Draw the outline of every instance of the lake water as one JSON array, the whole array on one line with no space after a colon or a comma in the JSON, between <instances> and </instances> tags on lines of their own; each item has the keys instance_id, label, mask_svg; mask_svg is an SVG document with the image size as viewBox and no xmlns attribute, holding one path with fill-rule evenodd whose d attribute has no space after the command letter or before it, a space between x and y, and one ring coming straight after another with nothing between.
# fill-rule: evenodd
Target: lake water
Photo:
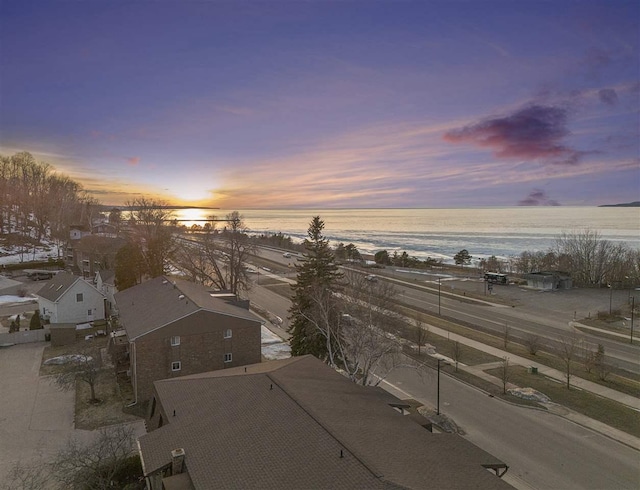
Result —
<instances>
[{"instance_id":1,"label":"lake water","mask_svg":"<svg viewBox=\"0 0 640 490\"><path fill-rule=\"evenodd\" d=\"M504 258L518 255L524 251L547 251L562 232L582 231L586 228L598 231L603 238L617 242L625 242L629 247L640 248L640 208L556 207L514 207L508 208L441 209L398 209L254 210L238 210L252 233L281 232L298 240L304 239L312 216L320 216L325 223L324 235L333 243L353 243L363 253L374 253L379 250L406 251L411 255L423 259L429 256L451 262L454 254L465 248L475 259L493 255ZM189 220L205 218L212 214L222 219L230 210L189 209L176 211L176 216L190 226Z\"/></svg>"}]
</instances>

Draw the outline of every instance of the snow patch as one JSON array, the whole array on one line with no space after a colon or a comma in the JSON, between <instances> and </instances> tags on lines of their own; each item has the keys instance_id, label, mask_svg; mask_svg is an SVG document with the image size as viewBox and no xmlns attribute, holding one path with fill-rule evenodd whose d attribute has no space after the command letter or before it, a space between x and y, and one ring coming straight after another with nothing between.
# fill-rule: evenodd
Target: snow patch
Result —
<instances>
[{"instance_id":1,"label":"snow patch","mask_svg":"<svg viewBox=\"0 0 640 490\"><path fill-rule=\"evenodd\" d=\"M3 306L18 303L30 303L36 301L36 298L32 296L25 296L25 297L10 295L0 295L0 306Z\"/></svg>"}]
</instances>

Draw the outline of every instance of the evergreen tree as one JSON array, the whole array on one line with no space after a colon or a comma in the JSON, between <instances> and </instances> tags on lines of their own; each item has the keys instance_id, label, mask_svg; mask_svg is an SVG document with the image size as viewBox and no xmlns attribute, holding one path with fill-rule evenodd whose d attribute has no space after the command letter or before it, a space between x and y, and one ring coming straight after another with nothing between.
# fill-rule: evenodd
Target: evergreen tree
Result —
<instances>
[{"instance_id":1,"label":"evergreen tree","mask_svg":"<svg viewBox=\"0 0 640 490\"><path fill-rule=\"evenodd\" d=\"M41 321L39 310L35 310L34 314L31 318L30 323L30 330L35 330L44 328L43 327Z\"/></svg>"},{"instance_id":2,"label":"evergreen tree","mask_svg":"<svg viewBox=\"0 0 640 490\"><path fill-rule=\"evenodd\" d=\"M327 240L322 233L325 225L318 215L311 221L304 244L305 249L303 262L296 265L297 277L296 284L292 286L294 293L291 307L289 311L291 323L289 329L291 335L290 342L292 355L296 356L300 355L311 354L321 359L325 359L327 355L326 339L320 334L309 319L309 315L313 315L313 307L311 295L320 288L329 293L337 291L339 287L339 282L342 277L335 262L334 255Z\"/></svg>"},{"instance_id":3,"label":"evergreen tree","mask_svg":"<svg viewBox=\"0 0 640 490\"><path fill-rule=\"evenodd\" d=\"M469 253L466 249L464 249L454 255L454 261L456 265L467 265L471 263L472 256Z\"/></svg>"},{"instance_id":4,"label":"evergreen tree","mask_svg":"<svg viewBox=\"0 0 640 490\"><path fill-rule=\"evenodd\" d=\"M119 291L121 291L141 283L144 266L144 259L142 251L139 245L133 242L126 243L117 253L115 260L115 284Z\"/></svg>"}]
</instances>

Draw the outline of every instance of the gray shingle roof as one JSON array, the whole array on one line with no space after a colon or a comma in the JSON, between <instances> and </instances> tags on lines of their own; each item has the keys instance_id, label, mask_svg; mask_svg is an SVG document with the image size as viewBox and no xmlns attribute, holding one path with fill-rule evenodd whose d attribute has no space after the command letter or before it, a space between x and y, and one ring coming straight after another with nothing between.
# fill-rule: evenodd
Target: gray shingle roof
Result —
<instances>
[{"instance_id":1,"label":"gray shingle roof","mask_svg":"<svg viewBox=\"0 0 640 490\"><path fill-rule=\"evenodd\" d=\"M259 322L258 318L245 308L231 304L224 300L212 297L207 288L201 285L177 279L161 276L115 294L115 299L120 316L120 320L125 329L130 340L133 340L156 329L201 310L206 310L221 314Z\"/></svg>"},{"instance_id":2,"label":"gray shingle roof","mask_svg":"<svg viewBox=\"0 0 640 490\"><path fill-rule=\"evenodd\" d=\"M187 469L195 488L422 488L457 488L502 489L511 487L481 466L501 462L455 434L432 434L388 405L399 400L384 391L356 385L311 356L259 364L241 367L156 382L155 387L166 414L174 413L163 427L143 436L139 440L146 472L151 473L169 463L171 450L180 447L185 448Z\"/></svg>"},{"instance_id":3,"label":"gray shingle roof","mask_svg":"<svg viewBox=\"0 0 640 490\"><path fill-rule=\"evenodd\" d=\"M115 284L114 279L115 281L115 272L112 270L99 270L98 273L103 283L113 285Z\"/></svg>"},{"instance_id":4,"label":"gray shingle roof","mask_svg":"<svg viewBox=\"0 0 640 490\"><path fill-rule=\"evenodd\" d=\"M53 302L58 301L75 282L82 279L79 277L67 272L60 272L53 276L37 293L38 296Z\"/></svg>"}]
</instances>

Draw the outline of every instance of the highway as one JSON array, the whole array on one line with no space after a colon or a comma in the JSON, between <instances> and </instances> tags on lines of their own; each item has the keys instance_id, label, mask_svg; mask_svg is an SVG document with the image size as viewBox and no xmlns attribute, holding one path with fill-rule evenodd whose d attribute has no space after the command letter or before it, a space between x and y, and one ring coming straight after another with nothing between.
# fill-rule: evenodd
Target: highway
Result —
<instances>
[{"instance_id":1,"label":"highway","mask_svg":"<svg viewBox=\"0 0 640 490\"><path fill-rule=\"evenodd\" d=\"M440 308L437 288L416 288L398 286L402 292L401 300L408 305L429 311L435 314L439 308L442 315L478 325L494 332L501 337L507 324L511 330L511 335L517 337L525 339L529 335L538 336L545 345L555 345L560 337L571 335L572 331L569 326L569 321L558 319L557 315L549 315L541 304L535 312L524 306L513 308L495 306L479 303L474 304L447 293L440 295ZM599 343L604 345L608 359L619 367L640 375L640 347L623 342L595 336L581 332L577 332L578 336L585 339L593 351Z\"/></svg>"},{"instance_id":2,"label":"highway","mask_svg":"<svg viewBox=\"0 0 640 490\"><path fill-rule=\"evenodd\" d=\"M400 293L400 300L408 306L413 307L473 324L494 332L500 337L504 334L505 324L510 327L510 336L525 339L531 335L539 337L541 345L557 346L560 338L574 333L584 340L591 350L596 350L598 343L605 347L606 357L610 363L635 374L640 374L640 347L621 341L613 340L573 330L569 327L574 311L590 301L576 299L580 292L572 292L570 300L567 294L529 292L536 300L535 305L522 304L512 308L490 304L490 297L485 301L474 302L463 296L463 290L451 292L444 288L439 296L437 283L417 284L414 277L397 272L390 268L378 273L379 280L392 280ZM282 270L291 270L296 261L296 253L290 258L284 258L282 251L260 248L260 255L268 260L281 264ZM604 291L604 305L600 304L601 309L606 309L608 293ZM503 290L499 289L510 286L496 286L495 290L499 295ZM594 312L598 310L598 302L590 305ZM363 271L355 269L358 273L370 273L370 270ZM640 319L638 319L638 334L640 338Z\"/></svg>"}]
</instances>

